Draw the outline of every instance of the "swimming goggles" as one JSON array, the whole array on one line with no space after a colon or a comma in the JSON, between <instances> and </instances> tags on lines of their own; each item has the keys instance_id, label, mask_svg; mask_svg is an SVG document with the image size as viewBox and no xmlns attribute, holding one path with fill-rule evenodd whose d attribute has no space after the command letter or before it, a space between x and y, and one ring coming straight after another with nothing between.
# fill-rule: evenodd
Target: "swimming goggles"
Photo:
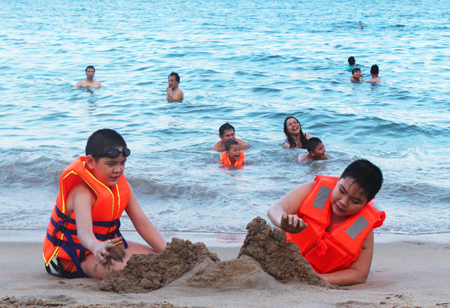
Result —
<instances>
[{"instance_id":1,"label":"swimming goggles","mask_svg":"<svg viewBox=\"0 0 450 308\"><path fill-rule=\"evenodd\" d=\"M131 154L131 150L129 148L125 147L121 152L118 148L113 148L108 150L103 154L98 154L92 156L94 157L100 157L117 158L121 153L125 158L127 157Z\"/></svg>"}]
</instances>

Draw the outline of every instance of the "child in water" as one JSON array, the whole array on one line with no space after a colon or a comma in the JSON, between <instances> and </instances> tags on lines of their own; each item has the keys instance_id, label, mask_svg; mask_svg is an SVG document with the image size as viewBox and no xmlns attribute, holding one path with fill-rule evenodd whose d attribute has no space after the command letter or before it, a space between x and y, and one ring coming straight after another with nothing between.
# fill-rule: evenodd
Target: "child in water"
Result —
<instances>
[{"instance_id":1,"label":"child in water","mask_svg":"<svg viewBox=\"0 0 450 308\"><path fill-rule=\"evenodd\" d=\"M373 229L381 226L385 218L385 213L378 210L371 201L380 190L383 180L382 171L368 160L361 159L353 162L346 168L340 177L317 175L314 182L309 182L299 186L271 206L267 213L272 223L286 232L287 240L292 241L299 246L301 254L309 261L312 268L331 284L338 285L351 285L365 282L369 273L373 255L374 236Z\"/></svg>"},{"instance_id":2,"label":"child in water","mask_svg":"<svg viewBox=\"0 0 450 308\"><path fill-rule=\"evenodd\" d=\"M86 156L79 157L66 168L60 178L60 188L48 227L43 249L45 263L47 270L51 275L50 265L56 270L58 276L68 278L89 277L101 279L110 271L123 269L133 254L145 254L162 251L166 245L165 240L143 212L132 189L124 176L125 163L131 152L121 135L112 129L102 129L95 132L89 137L86 147ZM122 212L125 211L140 235L147 242L148 246L123 239L119 229ZM126 254L122 262L114 260L110 269L105 266L111 251L118 244L125 249Z\"/></svg>"},{"instance_id":3,"label":"child in water","mask_svg":"<svg viewBox=\"0 0 450 308\"><path fill-rule=\"evenodd\" d=\"M364 81L363 79L363 75L361 75L361 70L358 68L354 68L352 71L351 81L360 82Z\"/></svg>"},{"instance_id":4,"label":"child in water","mask_svg":"<svg viewBox=\"0 0 450 308\"><path fill-rule=\"evenodd\" d=\"M245 162L244 160L245 156L244 152L240 149L239 143L235 140L230 140L225 143L225 151L221 153L220 158L221 156L220 163L226 166L233 166L237 167L242 166Z\"/></svg>"},{"instance_id":5,"label":"child in water","mask_svg":"<svg viewBox=\"0 0 450 308\"><path fill-rule=\"evenodd\" d=\"M313 137L308 140L307 146L307 150L308 152L298 157L298 161L300 162L302 161L306 161L310 159L315 160L327 160L327 158L326 153L325 155L326 150L322 142L319 138Z\"/></svg>"}]
</instances>

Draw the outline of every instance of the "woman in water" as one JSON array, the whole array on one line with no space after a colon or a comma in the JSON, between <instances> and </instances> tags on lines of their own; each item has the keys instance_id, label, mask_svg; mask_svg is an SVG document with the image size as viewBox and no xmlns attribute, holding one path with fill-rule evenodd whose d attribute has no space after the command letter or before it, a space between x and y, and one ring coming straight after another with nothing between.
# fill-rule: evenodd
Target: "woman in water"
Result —
<instances>
[{"instance_id":1,"label":"woman in water","mask_svg":"<svg viewBox=\"0 0 450 308\"><path fill-rule=\"evenodd\" d=\"M284 144L284 148L307 148L307 141L311 138L310 134L304 133L302 131L300 122L294 117L287 117L284 122L284 132L287 139Z\"/></svg>"}]
</instances>

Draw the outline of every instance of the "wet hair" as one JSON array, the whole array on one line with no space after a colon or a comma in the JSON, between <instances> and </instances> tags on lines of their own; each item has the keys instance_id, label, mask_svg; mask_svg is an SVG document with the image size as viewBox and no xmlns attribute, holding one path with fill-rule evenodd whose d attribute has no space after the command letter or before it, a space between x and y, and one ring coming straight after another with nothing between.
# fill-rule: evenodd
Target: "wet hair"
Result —
<instances>
[{"instance_id":1,"label":"wet hair","mask_svg":"<svg viewBox=\"0 0 450 308\"><path fill-rule=\"evenodd\" d=\"M306 148L307 146L308 141L304 135L302 131L301 125L300 123L295 117L291 116L289 117L287 117L284 122L284 132L288 141L290 145L289 148L295 148L296 146L296 144L291 135L289 134L287 125L287 121L292 118L296 120L299 123L300 127L300 141L302 144L302 148Z\"/></svg>"},{"instance_id":2,"label":"wet hair","mask_svg":"<svg viewBox=\"0 0 450 308\"><path fill-rule=\"evenodd\" d=\"M219 131L219 135L222 136L224 135L225 131L225 130L229 130L232 129L234 133L235 132L235 128L230 124L227 122L228 123L224 123L221 127L220 125Z\"/></svg>"},{"instance_id":3,"label":"wet hair","mask_svg":"<svg viewBox=\"0 0 450 308\"><path fill-rule=\"evenodd\" d=\"M343 179L350 178L354 180L351 185L355 184L358 188L362 190L362 195L366 197L369 201L373 199L380 189L382 185L383 181L383 176L381 171L379 168L369 161L364 159L360 159L353 162L345 169L340 178Z\"/></svg>"},{"instance_id":4,"label":"wet hair","mask_svg":"<svg viewBox=\"0 0 450 308\"><path fill-rule=\"evenodd\" d=\"M87 142L85 151L86 155L90 155L94 157L97 162L100 158L95 156L103 154L109 149L122 147L123 148L127 147L126 143L122 136L114 130L110 129L100 129L95 132L89 137Z\"/></svg>"},{"instance_id":5,"label":"wet hair","mask_svg":"<svg viewBox=\"0 0 450 308\"><path fill-rule=\"evenodd\" d=\"M238 145L239 147L239 143L237 141L233 140L230 140L226 142L225 145L225 150L228 151L230 150L233 145Z\"/></svg>"},{"instance_id":6,"label":"wet hair","mask_svg":"<svg viewBox=\"0 0 450 308\"><path fill-rule=\"evenodd\" d=\"M360 68L355 68L352 70L352 74L353 74L357 71L361 72L359 71L361 71Z\"/></svg>"},{"instance_id":7,"label":"wet hair","mask_svg":"<svg viewBox=\"0 0 450 308\"><path fill-rule=\"evenodd\" d=\"M170 76L174 76L177 82L180 83L180 77L178 73L174 72L173 72L167 77L170 78Z\"/></svg>"},{"instance_id":8,"label":"wet hair","mask_svg":"<svg viewBox=\"0 0 450 308\"><path fill-rule=\"evenodd\" d=\"M354 57L352 56L348 58L348 62L350 66L354 66L356 62Z\"/></svg>"},{"instance_id":9,"label":"wet hair","mask_svg":"<svg viewBox=\"0 0 450 308\"><path fill-rule=\"evenodd\" d=\"M318 138L314 137L313 137L309 139L307 143L307 151L310 152L315 152L317 146L323 142Z\"/></svg>"},{"instance_id":10,"label":"wet hair","mask_svg":"<svg viewBox=\"0 0 450 308\"><path fill-rule=\"evenodd\" d=\"M379 73L379 69L378 65L373 65L371 68L370 73L376 75L380 74Z\"/></svg>"},{"instance_id":11,"label":"wet hair","mask_svg":"<svg viewBox=\"0 0 450 308\"><path fill-rule=\"evenodd\" d=\"M88 69L93 69L95 73L95 67L93 66L87 66L85 70L86 73Z\"/></svg>"}]
</instances>

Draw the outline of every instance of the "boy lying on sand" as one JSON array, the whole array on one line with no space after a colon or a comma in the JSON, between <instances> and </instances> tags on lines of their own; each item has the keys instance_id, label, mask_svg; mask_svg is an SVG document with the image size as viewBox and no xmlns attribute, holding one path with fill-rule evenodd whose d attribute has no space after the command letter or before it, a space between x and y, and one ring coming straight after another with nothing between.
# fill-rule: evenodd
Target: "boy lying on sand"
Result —
<instances>
[{"instance_id":1,"label":"boy lying on sand","mask_svg":"<svg viewBox=\"0 0 450 308\"><path fill-rule=\"evenodd\" d=\"M294 241L300 248L301 254L309 261L311 266L330 283L336 285L351 285L365 282L368 276L372 260L374 239L373 229L381 226L385 218L385 214L374 207L372 200L378 192L382 185L383 179L381 170L370 162L362 159L353 162L345 169L340 178L318 175L314 182L309 182L301 185L283 197L269 208L268 215L273 224L285 231L289 241Z\"/></svg>"}]
</instances>

